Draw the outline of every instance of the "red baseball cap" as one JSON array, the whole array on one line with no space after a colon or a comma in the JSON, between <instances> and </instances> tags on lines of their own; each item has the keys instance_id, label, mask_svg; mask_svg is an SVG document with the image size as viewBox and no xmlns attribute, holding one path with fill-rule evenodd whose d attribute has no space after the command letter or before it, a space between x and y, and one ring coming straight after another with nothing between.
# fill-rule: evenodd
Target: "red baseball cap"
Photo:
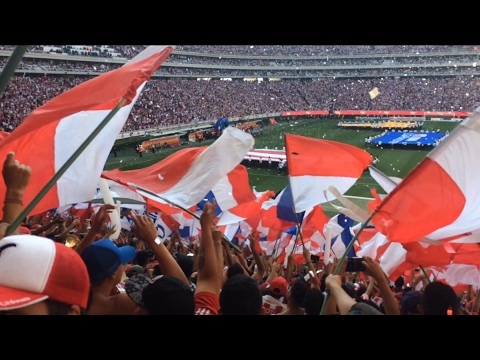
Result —
<instances>
[{"instance_id":1,"label":"red baseball cap","mask_svg":"<svg viewBox=\"0 0 480 360\"><path fill-rule=\"evenodd\" d=\"M10 310L25 307L49 299L71 305L77 305L83 309L87 308L89 296L90 282L86 266L78 253L64 245L42 237L31 235L11 235L0 240L0 274L0 310Z\"/></svg>"},{"instance_id":2,"label":"red baseball cap","mask_svg":"<svg viewBox=\"0 0 480 360\"><path fill-rule=\"evenodd\" d=\"M286 279L283 277L279 276L275 278L274 278L269 287L270 291L277 295L284 296L287 292L288 287L288 283Z\"/></svg>"}]
</instances>

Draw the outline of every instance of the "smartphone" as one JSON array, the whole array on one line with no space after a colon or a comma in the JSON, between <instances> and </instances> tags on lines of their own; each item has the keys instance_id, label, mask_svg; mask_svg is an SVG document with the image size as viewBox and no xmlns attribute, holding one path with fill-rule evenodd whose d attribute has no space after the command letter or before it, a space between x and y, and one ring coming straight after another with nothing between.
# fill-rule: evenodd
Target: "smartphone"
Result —
<instances>
[{"instance_id":1,"label":"smartphone","mask_svg":"<svg viewBox=\"0 0 480 360\"><path fill-rule=\"evenodd\" d=\"M362 262L363 262L363 258L359 257L354 257L356 258L349 258L347 259L346 272L359 272L366 271L366 269Z\"/></svg>"},{"instance_id":2,"label":"smartphone","mask_svg":"<svg viewBox=\"0 0 480 360\"><path fill-rule=\"evenodd\" d=\"M304 281L307 282L313 275L314 277L314 273L311 271L309 271L304 277Z\"/></svg>"},{"instance_id":3,"label":"smartphone","mask_svg":"<svg viewBox=\"0 0 480 360\"><path fill-rule=\"evenodd\" d=\"M317 255L311 255L311 261L314 262L318 262L320 259L321 258Z\"/></svg>"}]
</instances>

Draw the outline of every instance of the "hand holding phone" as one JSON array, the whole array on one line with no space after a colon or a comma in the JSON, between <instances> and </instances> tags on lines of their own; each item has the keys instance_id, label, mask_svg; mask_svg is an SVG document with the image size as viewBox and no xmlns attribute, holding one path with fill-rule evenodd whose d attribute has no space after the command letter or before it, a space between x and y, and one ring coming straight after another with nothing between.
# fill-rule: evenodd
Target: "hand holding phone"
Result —
<instances>
[{"instance_id":1,"label":"hand holding phone","mask_svg":"<svg viewBox=\"0 0 480 360\"><path fill-rule=\"evenodd\" d=\"M346 272L362 272L366 271L366 268L363 263L364 259L360 257L357 257L353 258L349 258L347 259Z\"/></svg>"}]
</instances>

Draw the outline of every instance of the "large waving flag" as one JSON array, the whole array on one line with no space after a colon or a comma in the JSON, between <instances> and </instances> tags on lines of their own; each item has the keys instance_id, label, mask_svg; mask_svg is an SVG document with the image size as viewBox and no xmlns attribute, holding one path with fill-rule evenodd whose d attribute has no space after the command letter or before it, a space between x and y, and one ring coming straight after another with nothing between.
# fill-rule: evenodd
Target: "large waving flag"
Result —
<instances>
[{"instance_id":1,"label":"large waving flag","mask_svg":"<svg viewBox=\"0 0 480 360\"><path fill-rule=\"evenodd\" d=\"M459 236L480 230L480 185L480 170L477 157L480 150L480 113L478 107L470 117L463 122L413 170L394 189L381 203L377 208L377 214L373 217L372 222L377 229L387 236L390 241L404 243L417 241L426 236L430 239L437 240Z\"/></svg>"},{"instance_id":2,"label":"large waving flag","mask_svg":"<svg viewBox=\"0 0 480 360\"><path fill-rule=\"evenodd\" d=\"M276 195L271 191L267 191L260 194L259 197L252 201L248 201L240 204L223 212L220 217L218 221L217 225L226 225L235 223L240 222L246 219L252 218L256 216L261 212L262 206L264 202L270 199L270 197Z\"/></svg>"},{"instance_id":3,"label":"large waving flag","mask_svg":"<svg viewBox=\"0 0 480 360\"><path fill-rule=\"evenodd\" d=\"M217 183L240 164L244 157L253 146L254 142L252 135L234 127L227 127L216 141L208 147L190 148L180 150L159 162L147 168L127 171L115 170L103 172L102 177L135 189L143 196L158 202L172 203L187 209L201 202ZM157 195L166 200L161 200Z\"/></svg>"},{"instance_id":4,"label":"large waving flag","mask_svg":"<svg viewBox=\"0 0 480 360\"><path fill-rule=\"evenodd\" d=\"M158 236L162 242L167 239L171 236L174 231L179 229L179 223L174 219L168 215L163 213L148 213L147 216L151 218L157 230Z\"/></svg>"},{"instance_id":5,"label":"large waving flag","mask_svg":"<svg viewBox=\"0 0 480 360\"><path fill-rule=\"evenodd\" d=\"M83 83L61 94L35 110L8 136L0 140L0 159L5 159L8 152L15 152L15 157L20 163L30 166L32 170L31 180L24 194L24 203L30 203L33 199L117 104L123 98L127 99L126 103L116 114L34 208L30 214L37 214L50 209L69 204L78 203L91 200L95 194L97 184L111 148L125 123L137 98L146 83L174 49L172 46L154 46L148 48L122 67L101 75ZM5 200L5 184L0 182L0 203Z\"/></svg>"},{"instance_id":6,"label":"large waving flag","mask_svg":"<svg viewBox=\"0 0 480 360\"><path fill-rule=\"evenodd\" d=\"M338 225L344 229L336 238L332 238L332 244L331 248L338 259L345 253L346 249L350 243L354 236L353 232L351 230L354 224L354 220L342 214L335 215ZM346 256L349 258L355 257L356 255L354 247L352 247Z\"/></svg>"},{"instance_id":7,"label":"large waving flag","mask_svg":"<svg viewBox=\"0 0 480 360\"><path fill-rule=\"evenodd\" d=\"M331 186L335 186L342 195L354 185L357 180L372 161L371 155L367 152L354 146L337 142L310 138L297 135L286 134L285 139L289 178L294 201L295 209L297 213L311 209L316 205L328 202L323 192Z\"/></svg>"},{"instance_id":8,"label":"large waving flag","mask_svg":"<svg viewBox=\"0 0 480 360\"><path fill-rule=\"evenodd\" d=\"M278 205L284 196L283 195L287 188L281 190L274 199L269 199L263 202L261 206L260 216L262 225L263 226L270 229L285 230L292 227L296 225L295 219L290 215L290 220L286 220L279 217ZM294 217L294 214L291 209L291 201L290 204L290 209L284 202L284 213L290 212ZM287 197L291 199L291 196ZM280 212L282 215L282 210Z\"/></svg>"},{"instance_id":9,"label":"large waving flag","mask_svg":"<svg viewBox=\"0 0 480 360\"><path fill-rule=\"evenodd\" d=\"M215 198L217 207L216 206L215 216L225 213L229 210L237 207L242 204L256 200L256 197L251 188L250 189L248 174L245 166L241 165L237 165L235 169L219 180L198 205L201 210L202 210L207 201L212 202ZM240 217L235 221L231 218L228 224L237 223L243 219ZM227 225L227 222L223 221L221 223L217 223L217 225ZM242 215L238 213L233 213L237 215Z\"/></svg>"},{"instance_id":10,"label":"large waving flag","mask_svg":"<svg viewBox=\"0 0 480 360\"><path fill-rule=\"evenodd\" d=\"M324 214L322 206L318 205L309 211L303 220L301 228L302 235L305 242L310 241L316 244L319 248L323 250L326 243L327 226L329 226L331 230L331 239L335 238L345 230L337 221L338 215L331 219Z\"/></svg>"},{"instance_id":11,"label":"large waving flag","mask_svg":"<svg viewBox=\"0 0 480 360\"><path fill-rule=\"evenodd\" d=\"M305 210L299 213L295 213L295 208L293 203L293 199L290 185L287 185L285 189L278 195L277 212L277 217L281 220L297 223L301 223L305 214Z\"/></svg>"}]
</instances>

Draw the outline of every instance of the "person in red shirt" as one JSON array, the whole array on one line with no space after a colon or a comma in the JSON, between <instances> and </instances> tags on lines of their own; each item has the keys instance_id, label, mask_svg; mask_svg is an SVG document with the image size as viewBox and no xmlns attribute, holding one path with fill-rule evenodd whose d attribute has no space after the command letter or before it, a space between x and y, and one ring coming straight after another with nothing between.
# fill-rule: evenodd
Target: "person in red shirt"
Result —
<instances>
[{"instance_id":1,"label":"person in red shirt","mask_svg":"<svg viewBox=\"0 0 480 360\"><path fill-rule=\"evenodd\" d=\"M286 294L288 289L288 283L286 279L281 276L277 276L266 288L267 294L262 297L262 304L263 310L265 315L274 315L278 314L282 312L286 309L286 305L282 301Z\"/></svg>"}]
</instances>

